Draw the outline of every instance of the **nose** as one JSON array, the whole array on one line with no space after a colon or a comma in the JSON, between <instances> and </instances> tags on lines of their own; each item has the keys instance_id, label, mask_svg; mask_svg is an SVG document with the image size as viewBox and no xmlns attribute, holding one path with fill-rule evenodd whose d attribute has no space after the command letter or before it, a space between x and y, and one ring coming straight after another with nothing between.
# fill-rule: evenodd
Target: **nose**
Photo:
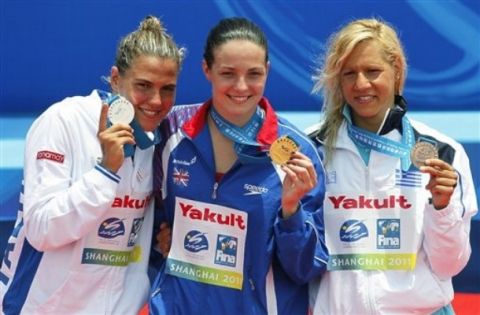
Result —
<instances>
[{"instance_id":1,"label":"nose","mask_svg":"<svg viewBox=\"0 0 480 315\"><path fill-rule=\"evenodd\" d=\"M236 80L235 85L235 89L238 90L242 91L247 89L248 87L245 77L241 76Z\"/></svg>"},{"instance_id":2,"label":"nose","mask_svg":"<svg viewBox=\"0 0 480 315\"><path fill-rule=\"evenodd\" d=\"M160 91L154 91L151 96L150 99L149 103L154 106L161 106L162 104L162 96Z\"/></svg>"},{"instance_id":3,"label":"nose","mask_svg":"<svg viewBox=\"0 0 480 315\"><path fill-rule=\"evenodd\" d=\"M366 88L368 88L370 85L370 81L362 72L358 73L355 79L355 82L354 87L359 90Z\"/></svg>"}]
</instances>

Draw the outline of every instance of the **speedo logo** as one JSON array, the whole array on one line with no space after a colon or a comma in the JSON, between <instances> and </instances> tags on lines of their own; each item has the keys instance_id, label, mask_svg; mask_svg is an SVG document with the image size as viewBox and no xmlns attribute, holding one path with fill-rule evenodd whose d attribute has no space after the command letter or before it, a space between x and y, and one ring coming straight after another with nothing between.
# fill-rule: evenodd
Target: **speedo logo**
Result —
<instances>
[{"instance_id":1,"label":"speedo logo","mask_svg":"<svg viewBox=\"0 0 480 315\"><path fill-rule=\"evenodd\" d=\"M138 209L142 209L146 207L148 205L151 198L148 195L146 198L142 199L138 199L132 198L128 195L126 195L122 198L116 197L113 202L111 206L113 208L125 208Z\"/></svg>"},{"instance_id":2,"label":"speedo logo","mask_svg":"<svg viewBox=\"0 0 480 315\"><path fill-rule=\"evenodd\" d=\"M369 198L365 196L361 195L356 198L347 198L344 194L339 196L329 196L328 198L336 209L372 209L376 210L387 209L399 208L404 209L410 209L412 206L408 201L406 197L402 195L391 195L387 197L383 198Z\"/></svg>"},{"instance_id":3,"label":"speedo logo","mask_svg":"<svg viewBox=\"0 0 480 315\"><path fill-rule=\"evenodd\" d=\"M238 226L241 230L245 230L245 225L244 218L240 215L234 213L224 214L213 212L210 208L198 209L192 205L181 202L179 204L181 208L182 214L185 217L187 217L193 220L208 221L213 223L217 223L221 225Z\"/></svg>"},{"instance_id":4,"label":"speedo logo","mask_svg":"<svg viewBox=\"0 0 480 315\"><path fill-rule=\"evenodd\" d=\"M263 194L268 192L268 189L265 187L252 185L250 184L245 184L244 187L245 191L246 190L248 191L243 194L246 195L256 195Z\"/></svg>"}]
</instances>

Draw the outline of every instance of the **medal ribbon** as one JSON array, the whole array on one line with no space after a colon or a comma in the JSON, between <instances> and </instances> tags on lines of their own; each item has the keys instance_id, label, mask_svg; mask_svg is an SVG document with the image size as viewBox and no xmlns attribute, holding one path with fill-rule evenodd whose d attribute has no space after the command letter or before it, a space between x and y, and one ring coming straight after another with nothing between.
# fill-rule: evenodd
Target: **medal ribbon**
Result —
<instances>
[{"instance_id":1,"label":"medal ribbon","mask_svg":"<svg viewBox=\"0 0 480 315\"><path fill-rule=\"evenodd\" d=\"M264 152L260 152L261 156L255 156L259 153L258 148L262 146L256 139L258 133L262 125L265 118L265 113L258 105L254 114L244 127L239 127L227 121L217 112L213 106L210 108L210 116L217 127L222 134L234 142L234 149L241 162L245 164L252 163L262 163L271 159Z\"/></svg>"},{"instance_id":2,"label":"medal ribbon","mask_svg":"<svg viewBox=\"0 0 480 315\"><path fill-rule=\"evenodd\" d=\"M129 124L132 128L134 130L133 134L135 139L136 144L141 150L145 150L151 146L159 143L161 139L160 135L157 128L153 133L153 138L146 132L143 129L136 119L134 118L130 124ZM97 90L98 93L103 102L109 104L119 96L117 95L99 90ZM129 157L134 156L135 146L130 144L124 144L124 156ZM107 127L111 127L111 122L107 121Z\"/></svg>"},{"instance_id":3,"label":"medal ribbon","mask_svg":"<svg viewBox=\"0 0 480 315\"><path fill-rule=\"evenodd\" d=\"M394 141L363 129L356 127L347 119L347 123L348 135L355 144L364 161L368 161L371 149L381 153L395 157L400 158L401 162L401 167L403 171L408 171L411 165L410 152L415 140L413 130L407 116L403 116L402 121L402 130L403 130L401 142Z\"/></svg>"}]
</instances>

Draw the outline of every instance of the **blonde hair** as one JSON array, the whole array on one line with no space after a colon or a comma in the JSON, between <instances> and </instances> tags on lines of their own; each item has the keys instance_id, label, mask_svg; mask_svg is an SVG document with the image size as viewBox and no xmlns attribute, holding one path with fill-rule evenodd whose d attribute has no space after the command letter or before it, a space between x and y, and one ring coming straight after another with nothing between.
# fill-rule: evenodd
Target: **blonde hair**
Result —
<instances>
[{"instance_id":1,"label":"blonde hair","mask_svg":"<svg viewBox=\"0 0 480 315\"><path fill-rule=\"evenodd\" d=\"M120 73L122 74L131 67L132 63L136 57L145 55L150 56L154 56L162 58L170 59L176 62L179 70L185 54L185 48L179 48L173 40L172 36L168 34L161 22L157 17L151 16L147 16L140 24L137 30L130 33L121 39L117 49L115 63Z\"/></svg>"},{"instance_id":2,"label":"blonde hair","mask_svg":"<svg viewBox=\"0 0 480 315\"><path fill-rule=\"evenodd\" d=\"M313 77L315 84L314 83L313 93L322 92L323 98L323 120L321 130L324 137L324 144L326 152L326 164L332 156L336 141L338 130L343 120L342 112L345 101L342 93L340 77L341 71L346 60L351 53L358 44L365 41L376 41L384 54L385 60L396 70L395 77L395 94L401 95L403 90L406 77L407 69L406 57L401 43L396 32L392 26L385 22L375 18L355 20L344 26L330 37L328 48Z\"/></svg>"}]
</instances>

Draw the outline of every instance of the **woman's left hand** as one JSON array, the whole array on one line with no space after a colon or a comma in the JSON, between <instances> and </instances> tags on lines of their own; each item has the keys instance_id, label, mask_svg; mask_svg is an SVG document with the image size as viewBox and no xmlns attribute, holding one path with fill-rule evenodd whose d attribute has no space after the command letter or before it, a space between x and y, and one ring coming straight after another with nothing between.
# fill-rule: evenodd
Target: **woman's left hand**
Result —
<instances>
[{"instance_id":1,"label":"woman's left hand","mask_svg":"<svg viewBox=\"0 0 480 315\"><path fill-rule=\"evenodd\" d=\"M425 189L430 190L432 197L432 202L436 210L440 210L446 207L449 203L457 183L458 176L453 167L449 164L439 159L427 159L424 166L419 167L421 172L430 174L430 180Z\"/></svg>"},{"instance_id":2,"label":"woman's left hand","mask_svg":"<svg viewBox=\"0 0 480 315\"><path fill-rule=\"evenodd\" d=\"M282 170L286 173L283 183L282 198L282 214L285 219L291 216L297 211L300 201L306 193L307 193L317 185L317 175L312 161L306 156L300 152L293 153L290 159L286 164L281 166Z\"/></svg>"}]
</instances>

